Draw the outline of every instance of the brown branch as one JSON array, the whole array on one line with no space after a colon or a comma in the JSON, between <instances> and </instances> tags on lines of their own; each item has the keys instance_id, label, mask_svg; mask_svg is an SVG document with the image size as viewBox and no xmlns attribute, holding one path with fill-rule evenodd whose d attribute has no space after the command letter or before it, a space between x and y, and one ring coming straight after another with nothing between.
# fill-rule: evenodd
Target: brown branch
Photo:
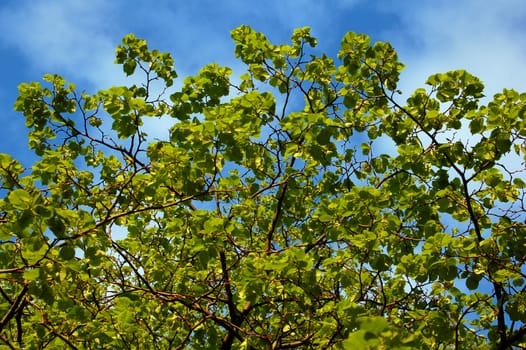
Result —
<instances>
[{"instance_id":1,"label":"brown branch","mask_svg":"<svg viewBox=\"0 0 526 350\"><path fill-rule=\"evenodd\" d=\"M14 302L11 306L8 311L0 321L0 333L7 324L19 311L19 309L24 307L26 305L22 302L28 290L28 286L26 285L25 284L22 290Z\"/></svg>"},{"instance_id":2,"label":"brown branch","mask_svg":"<svg viewBox=\"0 0 526 350\"><path fill-rule=\"evenodd\" d=\"M302 346L307 345L310 340L315 334L316 333L312 333L301 339L296 341L283 344L280 345L279 348L280 349L296 348Z\"/></svg>"},{"instance_id":3,"label":"brown branch","mask_svg":"<svg viewBox=\"0 0 526 350\"><path fill-rule=\"evenodd\" d=\"M224 250L221 250L219 254L220 256L220 260L223 277L223 282L227 296L227 304L229 311L230 321L236 327L229 329L227 334L223 337L221 349L223 350L227 350L231 349L235 337L241 341L244 340L235 329L239 328L245 319L247 315L251 308L251 304L249 301L241 313L237 308L233 300L233 295L229 277L228 272L229 271L227 266L226 257Z\"/></svg>"},{"instance_id":4,"label":"brown branch","mask_svg":"<svg viewBox=\"0 0 526 350\"><path fill-rule=\"evenodd\" d=\"M9 349L15 350L16 349L6 337L2 334L0 334L0 340L6 345L10 348Z\"/></svg>"},{"instance_id":5,"label":"brown branch","mask_svg":"<svg viewBox=\"0 0 526 350\"><path fill-rule=\"evenodd\" d=\"M50 325L43 323L40 324L45 327L49 332L60 339L72 349L77 350L79 349L68 339L68 338L54 330Z\"/></svg>"},{"instance_id":6,"label":"brown branch","mask_svg":"<svg viewBox=\"0 0 526 350\"><path fill-rule=\"evenodd\" d=\"M523 341L526 335L526 325L523 325L522 327L515 331L510 334L505 341L500 343L496 348L498 350L505 350L509 348L512 348L514 344L518 343Z\"/></svg>"},{"instance_id":7,"label":"brown branch","mask_svg":"<svg viewBox=\"0 0 526 350\"><path fill-rule=\"evenodd\" d=\"M272 242L275 231L280 217L285 196L288 185L288 183L285 183L282 187L279 194L278 199L276 210L275 214L272 221L271 226L267 235L266 246L266 253L269 255L272 249Z\"/></svg>"},{"instance_id":8,"label":"brown branch","mask_svg":"<svg viewBox=\"0 0 526 350\"><path fill-rule=\"evenodd\" d=\"M12 268L4 269L0 269L0 274L13 273L22 273L26 270L25 269L24 267L20 267L16 268Z\"/></svg>"},{"instance_id":9,"label":"brown branch","mask_svg":"<svg viewBox=\"0 0 526 350\"><path fill-rule=\"evenodd\" d=\"M288 182L289 176L283 183L283 184L278 195L278 200L275 214L268 232L266 242L266 253L270 255L272 248L272 241L280 218L284 200L288 186ZM293 167L296 159L295 157L292 157L290 161L289 167Z\"/></svg>"}]
</instances>

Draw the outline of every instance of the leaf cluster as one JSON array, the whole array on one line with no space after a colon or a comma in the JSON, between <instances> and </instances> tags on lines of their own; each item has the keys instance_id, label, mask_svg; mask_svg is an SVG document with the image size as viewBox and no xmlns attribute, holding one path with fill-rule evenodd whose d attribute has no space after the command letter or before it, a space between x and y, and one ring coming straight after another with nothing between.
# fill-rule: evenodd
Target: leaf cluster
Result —
<instances>
[{"instance_id":1,"label":"leaf cluster","mask_svg":"<svg viewBox=\"0 0 526 350\"><path fill-rule=\"evenodd\" d=\"M25 115L29 145L39 159L28 169L7 154L0 155L0 348L17 349L111 349L134 348L169 349L373 349L513 349L526 347L525 246L525 187L526 95L506 89L483 106L483 83L463 70L434 74L404 102L399 102L397 84L402 67L392 46L352 32L345 35L335 57L313 54L317 41L306 27L295 30L289 44L275 44L246 25L232 30L236 55L247 67L236 81L230 68L211 63L173 87L177 75L171 54L149 49L145 40L127 34L115 55L125 74L142 77L142 85L116 86L91 94L82 93L58 75L45 75L43 83L21 84L15 109ZM170 134L164 139L152 139L145 130L152 118L159 118Z\"/></svg>"}]
</instances>

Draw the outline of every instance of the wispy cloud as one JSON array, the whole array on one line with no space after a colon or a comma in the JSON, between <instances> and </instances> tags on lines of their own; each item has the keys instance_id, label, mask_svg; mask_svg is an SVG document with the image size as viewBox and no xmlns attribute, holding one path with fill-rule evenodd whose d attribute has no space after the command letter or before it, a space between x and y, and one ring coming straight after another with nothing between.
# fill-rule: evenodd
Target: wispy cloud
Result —
<instances>
[{"instance_id":1,"label":"wispy cloud","mask_svg":"<svg viewBox=\"0 0 526 350\"><path fill-rule=\"evenodd\" d=\"M492 95L505 87L514 88L522 91L526 91L526 71L524 67L526 59L526 3L519 0L491 1L439 1L435 2L409 1L385 7L382 10L396 13L401 19L400 34L392 30L388 35L398 48L407 67L403 83L408 91L422 85L426 78L433 73L457 69L466 69L483 80L487 88L487 94Z\"/></svg>"},{"instance_id":2,"label":"wispy cloud","mask_svg":"<svg viewBox=\"0 0 526 350\"><path fill-rule=\"evenodd\" d=\"M0 12L0 39L3 43L18 50L27 60L30 66L37 71L58 72L79 79L85 79L95 84L100 82L117 71L112 63L115 41L111 39L110 32L114 29L112 24L105 20L112 9L111 2L99 0L92 0L88 2L80 1L55 1L35 2L21 1L14 5L4 7Z\"/></svg>"},{"instance_id":3,"label":"wispy cloud","mask_svg":"<svg viewBox=\"0 0 526 350\"><path fill-rule=\"evenodd\" d=\"M115 47L123 35L132 32L147 39L151 47L172 52L176 61L176 69L181 77L196 73L206 63L214 62L232 67L237 74L243 70L243 65L234 58L230 30L241 24L247 24L264 33L274 42L287 42L293 29L300 26L311 26L320 43L320 50L335 56L342 36L347 30L369 33L375 40L380 39L392 42L406 65L400 87L407 97L416 87L421 87L428 76L436 72L465 68L482 79L487 84L487 94L491 95L505 86L526 91L526 71L523 67L526 60L526 4L521 0L485 1L470 0L460 1L448 0L425 2L419 0L385 1L373 4L363 0L327 1L306 0L290 1L277 0L240 2L235 0L215 1L208 0L177 2L162 0L154 2L138 2L94 0L56 0L52 1L15 1L0 5L0 48L8 46L25 59L20 68L32 67L37 81L42 73L57 72L84 88L92 90L128 82L119 67L113 64ZM156 124L152 129L164 128Z\"/></svg>"}]
</instances>

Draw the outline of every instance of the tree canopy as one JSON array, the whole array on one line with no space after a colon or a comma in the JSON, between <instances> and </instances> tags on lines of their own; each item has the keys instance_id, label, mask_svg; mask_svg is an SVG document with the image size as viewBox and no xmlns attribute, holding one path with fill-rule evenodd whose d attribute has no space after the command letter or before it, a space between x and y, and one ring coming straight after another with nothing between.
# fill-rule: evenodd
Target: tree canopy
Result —
<instances>
[{"instance_id":1,"label":"tree canopy","mask_svg":"<svg viewBox=\"0 0 526 350\"><path fill-rule=\"evenodd\" d=\"M295 29L289 44L273 44L263 35L244 25L231 31L236 55L246 66L246 71L232 79L232 69L210 63L195 75L178 80L171 54L149 49L146 41L129 34L116 51L116 61L136 83L87 94L57 75L46 75L43 82L21 83L15 109L25 115L29 145L39 159L28 168L9 155L0 153L0 349L377 349L526 349L526 244L525 205L526 95L506 89L485 102L482 81L463 70L434 74L404 102L396 86L403 67L390 43L374 42L364 34L346 33L336 55L319 54L309 28ZM164 139L150 137L145 130L154 118L168 130Z\"/></svg>"}]
</instances>

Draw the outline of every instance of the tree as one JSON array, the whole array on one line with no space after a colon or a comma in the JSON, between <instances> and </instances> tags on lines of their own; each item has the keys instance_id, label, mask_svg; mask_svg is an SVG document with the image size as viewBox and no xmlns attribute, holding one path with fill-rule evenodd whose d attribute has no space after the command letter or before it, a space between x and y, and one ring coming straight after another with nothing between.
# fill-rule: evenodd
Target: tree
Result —
<instances>
[{"instance_id":1,"label":"tree","mask_svg":"<svg viewBox=\"0 0 526 350\"><path fill-rule=\"evenodd\" d=\"M53 349L283 349L287 348L398 349L503 349L526 348L526 268L525 185L526 95L505 89L484 106L482 81L462 70L433 75L403 104L396 86L402 66L389 43L372 43L366 35L346 33L336 58L312 54L316 41L307 28L295 29L289 45L276 45L245 25L232 30L236 56L248 66L239 79L231 79L232 69L210 64L175 88L176 73L171 55L148 49L146 41L128 34L116 51L116 61L127 75L141 76L142 84L114 87L92 94L82 93L58 75L46 75L43 83L21 84L15 109L25 115L30 147L39 158L29 169L8 155L0 155L1 198L0 203L0 349ZM169 128L168 138L154 140L145 133L145 125L159 117Z\"/></svg>"}]
</instances>

